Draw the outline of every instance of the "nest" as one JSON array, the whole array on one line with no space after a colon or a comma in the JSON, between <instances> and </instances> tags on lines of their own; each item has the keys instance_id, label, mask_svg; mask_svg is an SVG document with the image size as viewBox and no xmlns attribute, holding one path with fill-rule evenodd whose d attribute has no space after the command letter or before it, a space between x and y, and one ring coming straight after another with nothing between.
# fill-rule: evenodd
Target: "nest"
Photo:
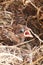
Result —
<instances>
[{"instance_id":1,"label":"nest","mask_svg":"<svg viewBox=\"0 0 43 65\"><path fill-rule=\"evenodd\" d=\"M10 65L42 65L43 63L43 0L35 0L37 1L33 0L21 0L23 1L19 0L0 0L0 65L7 65L5 64ZM24 36L24 32L27 30L30 30L27 32L30 32L30 35L33 37L28 37Z\"/></svg>"}]
</instances>

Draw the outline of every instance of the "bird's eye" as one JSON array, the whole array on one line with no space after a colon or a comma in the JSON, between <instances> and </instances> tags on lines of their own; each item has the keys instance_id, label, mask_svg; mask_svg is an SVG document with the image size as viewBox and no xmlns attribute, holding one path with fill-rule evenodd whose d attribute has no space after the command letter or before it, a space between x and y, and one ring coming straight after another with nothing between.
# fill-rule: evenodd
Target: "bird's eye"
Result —
<instances>
[{"instance_id":1,"label":"bird's eye","mask_svg":"<svg viewBox=\"0 0 43 65\"><path fill-rule=\"evenodd\" d=\"M22 29L21 28L20 33L23 33L24 31L24 29Z\"/></svg>"}]
</instances>

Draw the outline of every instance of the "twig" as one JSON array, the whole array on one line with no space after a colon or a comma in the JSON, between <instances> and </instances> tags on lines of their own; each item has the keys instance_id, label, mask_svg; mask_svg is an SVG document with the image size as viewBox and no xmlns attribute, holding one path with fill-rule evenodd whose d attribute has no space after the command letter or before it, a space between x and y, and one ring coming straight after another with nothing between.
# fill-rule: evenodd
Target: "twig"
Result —
<instances>
[{"instance_id":1,"label":"twig","mask_svg":"<svg viewBox=\"0 0 43 65\"><path fill-rule=\"evenodd\" d=\"M36 37L42 44L43 40L41 40L39 36L36 34L30 29L30 30L35 37Z\"/></svg>"},{"instance_id":2,"label":"twig","mask_svg":"<svg viewBox=\"0 0 43 65\"><path fill-rule=\"evenodd\" d=\"M33 38L32 40L26 41L16 45L16 46L20 46L24 44L26 44L34 40Z\"/></svg>"}]
</instances>

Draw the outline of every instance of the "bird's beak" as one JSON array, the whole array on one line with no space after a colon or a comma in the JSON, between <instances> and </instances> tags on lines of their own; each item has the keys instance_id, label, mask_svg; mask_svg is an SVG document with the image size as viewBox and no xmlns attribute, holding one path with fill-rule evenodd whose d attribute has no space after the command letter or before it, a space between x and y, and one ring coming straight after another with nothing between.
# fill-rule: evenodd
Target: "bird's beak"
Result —
<instances>
[{"instance_id":1,"label":"bird's beak","mask_svg":"<svg viewBox=\"0 0 43 65\"><path fill-rule=\"evenodd\" d=\"M29 30L26 30L24 33L25 38L26 37L30 37L33 38L33 36Z\"/></svg>"}]
</instances>

